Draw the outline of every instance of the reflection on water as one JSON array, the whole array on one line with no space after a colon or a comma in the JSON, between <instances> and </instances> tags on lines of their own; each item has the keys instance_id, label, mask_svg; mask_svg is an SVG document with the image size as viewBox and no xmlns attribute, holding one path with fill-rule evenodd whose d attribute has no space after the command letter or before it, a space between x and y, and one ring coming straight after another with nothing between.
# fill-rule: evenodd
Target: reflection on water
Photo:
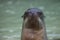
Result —
<instances>
[{"instance_id":1,"label":"reflection on water","mask_svg":"<svg viewBox=\"0 0 60 40\"><path fill-rule=\"evenodd\" d=\"M39 1L35 0L36 1L29 0L31 1L27 0L23 1L19 0L9 0L11 1L7 0L2 0L4 1L0 0L0 40L20 40L21 39L21 35L22 23L23 22L21 17L26 9L30 8L31 7L37 7L41 9L42 10L43 10L44 15L45 13L46 18L45 19L46 27L47 35L49 40L56 40L54 39L59 40L60 36L60 31L59 33L60 29L60 1L56 0L44 0L46 1L42 0L37 0Z\"/></svg>"}]
</instances>

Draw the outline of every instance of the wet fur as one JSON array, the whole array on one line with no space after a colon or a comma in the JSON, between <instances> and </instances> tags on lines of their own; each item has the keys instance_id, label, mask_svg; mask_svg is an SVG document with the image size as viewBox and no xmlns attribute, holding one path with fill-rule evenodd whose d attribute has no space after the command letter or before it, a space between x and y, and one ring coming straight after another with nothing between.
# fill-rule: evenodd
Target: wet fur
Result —
<instances>
[{"instance_id":1,"label":"wet fur","mask_svg":"<svg viewBox=\"0 0 60 40\"><path fill-rule=\"evenodd\" d=\"M24 18L23 23L22 33L21 40L47 40L47 38L45 28L44 21L37 15L33 17L35 18L33 18L30 16L27 17L26 14L22 17L24 17L23 20ZM27 12L28 12L28 11L27 10ZM31 10L31 12L32 12L32 11ZM42 15L42 17L43 17L43 16Z\"/></svg>"}]
</instances>

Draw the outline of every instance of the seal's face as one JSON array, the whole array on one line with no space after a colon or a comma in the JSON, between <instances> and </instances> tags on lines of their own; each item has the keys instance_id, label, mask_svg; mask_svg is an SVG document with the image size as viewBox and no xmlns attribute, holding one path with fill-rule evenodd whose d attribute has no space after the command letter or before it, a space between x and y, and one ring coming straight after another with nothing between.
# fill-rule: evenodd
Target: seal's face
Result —
<instances>
[{"instance_id":1,"label":"seal's face","mask_svg":"<svg viewBox=\"0 0 60 40\"><path fill-rule=\"evenodd\" d=\"M35 24L38 23L42 24L42 23L44 20L44 16L41 10L37 8L31 8L29 9L28 9L22 17L24 18L24 22L27 23L29 23L33 25L37 25Z\"/></svg>"}]
</instances>

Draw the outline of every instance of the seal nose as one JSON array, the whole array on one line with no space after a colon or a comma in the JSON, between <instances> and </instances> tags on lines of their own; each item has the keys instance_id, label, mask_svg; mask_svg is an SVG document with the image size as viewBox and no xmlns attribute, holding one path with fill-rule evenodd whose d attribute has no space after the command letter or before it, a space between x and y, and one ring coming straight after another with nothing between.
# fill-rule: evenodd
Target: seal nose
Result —
<instances>
[{"instance_id":1,"label":"seal nose","mask_svg":"<svg viewBox=\"0 0 60 40\"><path fill-rule=\"evenodd\" d=\"M31 20L33 20L33 21L37 19L37 14L33 13L31 15Z\"/></svg>"},{"instance_id":2,"label":"seal nose","mask_svg":"<svg viewBox=\"0 0 60 40\"><path fill-rule=\"evenodd\" d=\"M34 18L38 15L36 13L32 13L32 18Z\"/></svg>"}]
</instances>

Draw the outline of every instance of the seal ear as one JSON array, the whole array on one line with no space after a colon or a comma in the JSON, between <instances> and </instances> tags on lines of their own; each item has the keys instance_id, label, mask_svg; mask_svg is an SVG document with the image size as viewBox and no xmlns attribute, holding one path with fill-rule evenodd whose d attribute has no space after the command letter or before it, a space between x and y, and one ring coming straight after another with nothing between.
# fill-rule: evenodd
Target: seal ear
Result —
<instances>
[{"instance_id":1,"label":"seal ear","mask_svg":"<svg viewBox=\"0 0 60 40\"><path fill-rule=\"evenodd\" d=\"M28 16L28 12L25 12L23 16L21 17L27 17Z\"/></svg>"},{"instance_id":2,"label":"seal ear","mask_svg":"<svg viewBox=\"0 0 60 40\"><path fill-rule=\"evenodd\" d=\"M20 16L23 18L24 16L25 15Z\"/></svg>"},{"instance_id":3,"label":"seal ear","mask_svg":"<svg viewBox=\"0 0 60 40\"><path fill-rule=\"evenodd\" d=\"M25 13L20 17L24 18L26 13Z\"/></svg>"},{"instance_id":4,"label":"seal ear","mask_svg":"<svg viewBox=\"0 0 60 40\"><path fill-rule=\"evenodd\" d=\"M25 15L20 16L25 20Z\"/></svg>"}]
</instances>

